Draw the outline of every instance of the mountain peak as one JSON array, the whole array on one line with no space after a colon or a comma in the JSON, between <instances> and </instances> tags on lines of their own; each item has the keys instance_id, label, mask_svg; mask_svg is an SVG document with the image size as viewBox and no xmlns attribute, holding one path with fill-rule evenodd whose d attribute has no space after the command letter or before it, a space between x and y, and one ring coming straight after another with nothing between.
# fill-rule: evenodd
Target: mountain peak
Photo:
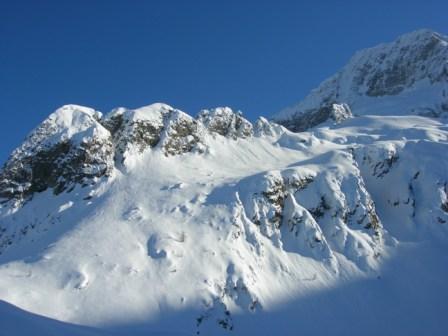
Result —
<instances>
[{"instance_id":1,"label":"mountain peak","mask_svg":"<svg viewBox=\"0 0 448 336\"><path fill-rule=\"evenodd\" d=\"M242 117L242 112L234 112L231 108L221 107L208 110L202 110L195 119L189 115L164 103L157 103L135 109L121 107L113 110L105 116L91 108L77 105L65 105L59 108L40 124L13 153L0 172L0 197L5 202L12 201L20 205L34 194L52 188L55 194L72 189L78 184L87 185L94 183L101 177L109 175L115 167L132 166L139 158L141 153L149 150L160 151L167 156L181 155L190 152L204 153L208 147L209 137L221 136L233 140L250 137L254 134L252 124ZM271 124L267 121L263 126L264 131L257 132L257 137L280 131L271 130Z\"/></svg>"},{"instance_id":2,"label":"mountain peak","mask_svg":"<svg viewBox=\"0 0 448 336\"><path fill-rule=\"evenodd\" d=\"M385 115L406 115L413 114L437 117L448 112L448 48L447 37L427 29L423 29L403 35L392 42L383 44L357 52L341 70L323 82L299 103L274 115L273 119L281 124L287 125L291 130L305 130L318 124L308 123L310 114L319 114L321 108L335 104L347 104L350 108L354 115L380 114Z\"/></svg>"}]
</instances>

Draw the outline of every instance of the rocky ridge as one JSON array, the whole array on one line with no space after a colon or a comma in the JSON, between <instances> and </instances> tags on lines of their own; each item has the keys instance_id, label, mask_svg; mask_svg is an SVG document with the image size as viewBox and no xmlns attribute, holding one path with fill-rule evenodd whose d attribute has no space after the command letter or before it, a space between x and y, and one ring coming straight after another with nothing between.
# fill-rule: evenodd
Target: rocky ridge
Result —
<instances>
[{"instance_id":1,"label":"rocky ridge","mask_svg":"<svg viewBox=\"0 0 448 336\"><path fill-rule=\"evenodd\" d=\"M63 106L52 114L28 136L24 143L12 153L0 173L0 198L2 202L12 201L20 203L30 198L36 192L41 192L49 188L53 189L55 194L72 189L75 184L88 185L96 182L99 178L110 175L114 167L123 165L127 158L150 149L162 151L166 156L179 155L190 152L202 153L207 150L206 135L221 136L233 139L252 137L254 133L252 124L241 116L241 112L235 112L228 108L220 108L202 111L196 119L181 111L164 104L157 103L135 110L120 108L114 110L104 117L101 113L89 108L73 105ZM257 123L257 134L261 136L264 131L273 134L274 125L264 120Z\"/></svg>"}]
</instances>

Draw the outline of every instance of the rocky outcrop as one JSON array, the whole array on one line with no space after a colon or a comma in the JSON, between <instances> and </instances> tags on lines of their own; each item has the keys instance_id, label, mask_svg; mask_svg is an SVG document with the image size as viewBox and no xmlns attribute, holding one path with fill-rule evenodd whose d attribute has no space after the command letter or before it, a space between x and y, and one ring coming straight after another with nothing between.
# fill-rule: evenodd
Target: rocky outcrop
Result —
<instances>
[{"instance_id":1,"label":"rocky outcrop","mask_svg":"<svg viewBox=\"0 0 448 336\"><path fill-rule=\"evenodd\" d=\"M389 95L396 95L406 89L411 87L417 82L424 80L428 80L431 84L448 81L448 69L446 65L448 52L446 38L436 33L427 30L423 30L415 33L403 36L398 39L392 44L382 48L370 49L371 54L368 56L360 54L356 60L356 72L353 76L353 81L359 93L374 97Z\"/></svg>"},{"instance_id":2,"label":"rocky outcrop","mask_svg":"<svg viewBox=\"0 0 448 336\"><path fill-rule=\"evenodd\" d=\"M206 147L204 139L204 128L202 124L188 115L180 111L176 110L165 115L164 121L164 128L162 138L162 148L166 156L167 155L178 155L195 151L200 153L204 152Z\"/></svg>"},{"instance_id":3,"label":"rocky outcrop","mask_svg":"<svg viewBox=\"0 0 448 336\"><path fill-rule=\"evenodd\" d=\"M202 153L206 151L205 135L222 136L232 139L251 137L253 133L252 124L242 117L241 112L235 112L228 108L219 108L207 111L202 111L196 119L183 112L165 104L158 103L136 109L117 108L103 118L102 114L89 108L73 105L64 106L51 115L31 133L22 145L14 151L0 173L0 201L5 202L13 200L19 204L28 199L35 193L51 189L56 194L73 189L78 184L82 186L94 184L100 177L109 176L115 167L119 168L133 158L148 150L161 150L165 156L181 155L192 152ZM264 131L269 132L268 125L273 131L275 127L267 123Z\"/></svg>"},{"instance_id":4,"label":"rocky outcrop","mask_svg":"<svg viewBox=\"0 0 448 336\"><path fill-rule=\"evenodd\" d=\"M235 112L231 109L227 107L219 107L211 110L202 110L197 117L198 121L200 121L211 134L216 134L235 139L240 138L246 138L253 135L253 127L251 123L242 117L242 112Z\"/></svg>"},{"instance_id":5,"label":"rocky outcrop","mask_svg":"<svg viewBox=\"0 0 448 336\"><path fill-rule=\"evenodd\" d=\"M13 200L19 203L30 197L36 192L41 192L51 188L55 194L72 189L77 183L84 186L94 183L100 177L109 175L113 168L113 143L109 133L99 122L101 115L91 109L73 105L69 105L61 108L51 115L38 127L32 132L21 146L14 151L0 173L0 198L4 201Z\"/></svg>"},{"instance_id":6,"label":"rocky outcrop","mask_svg":"<svg viewBox=\"0 0 448 336\"><path fill-rule=\"evenodd\" d=\"M353 117L350 109L347 104L330 104L319 107L317 110L310 110L302 114L296 114L293 118L283 121L282 124L285 127L294 132L300 132L305 131L313 127L321 124L327 121L331 121L337 124L345 120Z\"/></svg>"},{"instance_id":7,"label":"rocky outcrop","mask_svg":"<svg viewBox=\"0 0 448 336\"><path fill-rule=\"evenodd\" d=\"M148 110L147 113L120 108L111 112L103 122L104 126L109 130L113 138L116 160L121 162L124 158L125 153L132 152L142 153L145 149L154 147L160 142L160 134L163 127L163 109L159 112Z\"/></svg>"},{"instance_id":8,"label":"rocky outcrop","mask_svg":"<svg viewBox=\"0 0 448 336\"><path fill-rule=\"evenodd\" d=\"M300 166L280 171L273 171L243 179L236 187L238 200L236 206L240 209L236 213L245 213L243 218L259 228L261 234L270 239L276 247L324 261L333 268L335 263L334 252L340 253L353 262L362 270L374 269L383 246L383 229L372 198L367 190L361 174L354 161L345 153L340 153L335 161L342 163L331 170L311 168L304 166ZM344 162L348 160L354 163L348 173ZM244 221L236 219L236 226L241 226ZM257 244L256 249L262 248Z\"/></svg>"},{"instance_id":9,"label":"rocky outcrop","mask_svg":"<svg viewBox=\"0 0 448 336\"><path fill-rule=\"evenodd\" d=\"M174 155L178 155L196 150L200 152L204 151L203 128L198 122L188 115L179 110L175 109L168 105L158 103L134 110L130 110L121 108L113 111L105 119L104 124L111 133L113 137L116 151L116 162L121 163L129 156L141 153L148 149L159 147L167 156Z\"/></svg>"}]
</instances>

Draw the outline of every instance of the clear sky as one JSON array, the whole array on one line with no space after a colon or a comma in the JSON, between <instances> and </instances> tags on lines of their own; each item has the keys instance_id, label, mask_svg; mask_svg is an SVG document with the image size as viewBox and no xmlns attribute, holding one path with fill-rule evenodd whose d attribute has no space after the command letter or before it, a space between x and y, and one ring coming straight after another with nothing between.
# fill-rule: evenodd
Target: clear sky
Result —
<instances>
[{"instance_id":1,"label":"clear sky","mask_svg":"<svg viewBox=\"0 0 448 336\"><path fill-rule=\"evenodd\" d=\"M0 131L1 137L0 162L4 162L12 149L19 145L28 132L60 105L72 103L89 106L106 113L116 106L137 107L156 102L164 102L194 115L202 108L226 106L242 110L251 121L260 115L268 116L300 100L314 87L345 64L355 51L394 39L401 34L421 28L429 28L448 34L448 1L416 0L336 1L293 1L193 0L163 1L79 0L75 1L55 0L0 0Z\"/></svg>"}]
</instances>

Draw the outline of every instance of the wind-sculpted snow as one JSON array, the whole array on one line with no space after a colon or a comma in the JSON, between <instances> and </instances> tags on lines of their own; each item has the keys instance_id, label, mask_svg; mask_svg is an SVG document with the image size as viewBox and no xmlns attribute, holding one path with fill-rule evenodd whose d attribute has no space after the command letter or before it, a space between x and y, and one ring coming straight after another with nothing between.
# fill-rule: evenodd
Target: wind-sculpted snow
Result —
<instances>
[{"instance_id":1,"label":"wind-sculpted snow","mask_svg":"<svg viewBox=\"0 0 448 336\"><path fill-rule=\"evenodd\" d=\"M326 154L314 160L280 171L272 171L243 180L235 186L235 195L246 216L254 225L258 226L262 234L272 240L273 244L280 249L313 257L334 267L335 260L333 251L340 253L364 270L375 268L382 249L382 226L375 209L375 205L367 191L360 173L349 154L345 152ZM333 169L328 168L331 164Z\"/></svg>"},{"instance_id":2,"label":"wind-sculpted snow","mask_svg":"<svg viewBox=\"0 0 448 336\"><path fill-rule=\"evenodd\" d=\"M333 76L323 82L298 104L288 108L274 115L273 119L279 123L294 131L303 131L331 119L326 110L334 104L347 104L354 115L404 115L415 114L435 117L448 113L448 37L428 30L420 30L402 36L392 43L384 44L360 51L354 55L347 65Z\"/></svg>"}]
</instances>

